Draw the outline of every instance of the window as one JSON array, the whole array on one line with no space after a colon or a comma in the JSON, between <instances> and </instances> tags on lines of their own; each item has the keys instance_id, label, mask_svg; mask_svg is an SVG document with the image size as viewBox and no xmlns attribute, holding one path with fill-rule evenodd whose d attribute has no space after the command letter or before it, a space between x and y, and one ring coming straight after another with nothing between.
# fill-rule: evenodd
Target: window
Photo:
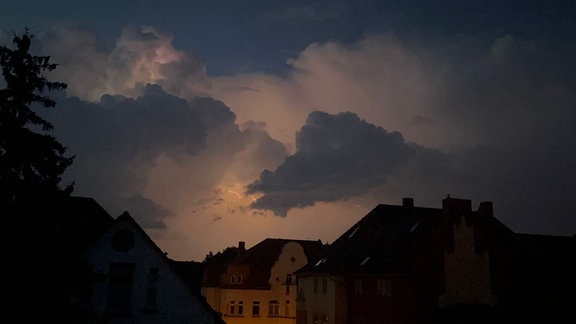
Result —
<instances>
[{"instance_id":1,"label":"window","mask_svg":"<svg viewBox=\"0 0 576 324\"><path fill-rule=\"evenodd\" d=\"M285 287L286 291L286 295L289 295L290 293L290 286L292 283L292 278L291 274L287 274L286 276Z\"/></svg>"},{"instance_id":2,"label":"window","mask_svg":"<svg viewBox=\"0 0 576 324\"><path fill-rule=\"evenodd\" d=\"M290 301L288 300L286 300L285 305L285 316L288 317L290 316Z\"/></svg>"},{"instance_id":3,"label":"window","mask_svg":"<svg viewBox=\"0 0 576 324\"><path fill-rule=\"evenodd\" d=\"M296 323L303 324L307 324L308 322L308 318L307 316L308 314L306 310L298 310L297 313L297 318Z\"/></svg>"},{"instance_id":4,"label":"window","mask_svg":"<svg viewBox=\"0 0 576 324\"><path fill-rule=\"evenodd\" d=\"M328 277L324 276L322 278L322 293L325 294L326 294L327 290L327 278Z\"/></svg>"},{"instance_id":5,"label":"window","mask_svg":"<svg viewBox=\"0 0 576 324\"><path fill-rule=\"evenodd\" d=\"M357 278L357 279L354 280L354 294L357 295L362 294L362 280Z\"/></svg>"},{"instance_id":6,"label":"window","mask_svg":"<svg viewBox=\"0 0 576 324\"><path fill-rule=\"evenodd\" d=\"M260 302L258 301L254 301L252 305L252 316L260 316Z\"/></svg>"},{"instance_id":7,"label":"window","mask_svg":"<svg viewBox=\"0 0 576 324\"><path fill-rule=\"evenodd\" d=\"M156 308L157 300L157 287L151 286L153 287L148 287L146 293L146 309L149 310L153 310Z\"/></svg>"},{"instance_id":8,"label":"window","mask_svg":"<svg viewBox=\"0 0 576 324\"><path fill-rule=\"evenodd\" d=\"M243 306L243 301L239 301L238 304L238 315L242 315L244 314L243 310L244 310L243 308L244 304Z\"/></svg>"},{"instance_id":9,"label":"window","mask_svg":"<svg viewBox=\"0 0 576 324\"><path fill-rule=\"evenodd\" d=\"M148 286L146 289L145 304L143 312L149 314L156 313L158 289L157 284L159 280L159 267L151 267L147 276Z\"/></svg>"},{"instance_id":10,"label":"window","mask_svg":"<svg viewBox=\"0 0 576 324\"><path fill-rule=\"evenodd\" d=\"M314 276L314 287L313 289L314 293L318 293L318 277Z\"/></svg>"},{"instance_id":11,"label":"window","mask_svg":"<svg viewBox=\"0 0 576 324\"><path fill-rule=\"evenodd\" d=\"M107 301L107 310L110 314L124 316L129 316L131 312L133 281L135 266L133 263L110 263L109 268L109 279Z\"/></svg>"},{"instance_id":12,"label":"window","mask_svg":"<svg viewBox=\"0 0 576 324\"><path fill-rule=\"evenodd\" d=\"M235 303L234 301L230 301L229 304L229 315L234 315L235 313Z\"/></svg>"},{"instance_id":13,"label":"window","mask_svg":"<svg viewBox=\"0 0 576 324\"><path fill-rule=\"evenodd\" d=\"M269 302L269 312L268 316L270 317L274 317L279 316L279 303L277 300L273 300Z\"/></svg>"},{"instance_id":14,"label":"window","mask_svg":"<svg viewBox=\"0 0 576 324\"><path fill-rule=\"evenodd\" d=\"M392 290L391 283L392 285L391 279L378 279L377 283L378 293L379 297L387 297L391 296Z\"/></svg>"},{"instance_id":15,"label":"window","mask_svg":"<svg viewBox=\"0 0 576 324\"><path fill-rule=\"evenodd\" d=\"M232 284L242 284L243 280L243 276L238 274L239 275L231 274L229 278L229 283Z\"/></svg>"}]
</instances>

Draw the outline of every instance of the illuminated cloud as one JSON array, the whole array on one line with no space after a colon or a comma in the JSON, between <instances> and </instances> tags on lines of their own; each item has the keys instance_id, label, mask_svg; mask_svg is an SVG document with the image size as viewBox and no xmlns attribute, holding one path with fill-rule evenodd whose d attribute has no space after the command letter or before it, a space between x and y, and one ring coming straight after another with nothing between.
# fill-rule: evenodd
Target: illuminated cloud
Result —
<instances>
[{"instance_id":1,"label":"illuminated cloud","mask_svg":"<svg viewBox=\"0 0 576 324\"><path fill-rule=\"evenodd\" d=\"M243 131L234 123L234 114L223 104L209 98L182 99L166 93L157 85L146 85L140 91L142 95L134 99L121 96L104 95L99 102L85 102L75 98L60 100L58 109L50 112L49 118L54 122L56 135L76 158L67 176L76 182L76 194L93 196L114 214L127 210L146 227L163 227L165 217L178 213L179 209L193 205L203 197L216 200L219 195L205 195L224 181L234 186L239 181L246 182L254 178L263 166L271 167L278 163L286 154L283 146L269 137L261 126L248 124ZM194 201L190 201L189 197L195 197Z\"/></svg>"},{"instance_id":2,"label":"illuminated cloud","mask_svg":"<svg viewBox=\"0 0 576 324\"><path fill-rule=\"evenodd\" d=\"M234 110L239 120L256 119L265 122L272 136L284 143L294 143L294 135L304 122L310 112L318 110L334 114L342 112L353 111L371 123L392 131L400 131L407 140L431 147L439 147L450 142L451 134L443 119L432 110L429 104L435 94L438 79L444 75L440 73L445 62L432 61L429 50L415 48L402 42L392 34L369 36L350 45L338 42L312 43L296 57L288 60L291 70L287 77L257 74L247 74L230 77L212 78L212 96L224 102Z\"/></svg>"},{"instance_id":3,"label":"illuminated cloud","mask_svg":"<svg viewBox=\"0 0 576 324\"><path fill-rule=\"evenodd\" d=\"M172 44L172 35L157 30L151 27L140 27L132 26L124 29L112 50L106 51L92 33L82 30L59 29L47 33L42 37L43 51L50 54L55 62L66 62L53 72L53 78L65 78L69 84L68 95L77 96L85 100L96 101L104 94L134 97L139 95L144 84L155 84L159 85L168 92L175 95L189 98L196 94L203 94L209 86L209 82L205 72L205 67L200 58L192 52L186 53L175 49Z\"/></svg>"},{"instance_id":4,"label":"illuminated cloud","mask_svg":"<svg viewBox=\"0 0 576 324\"><path fill-rule=\"evenodd\" d=\"M68 175L77 182L77 194L94 196L115 214L132 209L142 214L139 219L146 227L167 228L152 233L155 240L181 256L193 250L196 258L217 245L240 240L251 241L282 234L287 227L302 238L330 238L305 227L302 216L320 228L329 216L316 216L321 211L329 211L344 229L352 219L381 202L399 202L405 195L414 197L418 205L435 206L448 194L473 199L494 201L497 215L516 230L555 233L567 230L573 222L566 210L575 210L575 189L565 184L576 180L574 86L570 55L510 36L497 37L489 44L471 39L406 39L392 34L372 35L351 43L333 42L313 43L288 61L289 71L285 76L253 73L210 78L199 56L173 48L171 35L151 28L127 28L112 48L106 50L90 32L63 30L42 36L44 50L60 65L51 78L69 83L68 98L60 100L57 109L50 113L58 136L77 158ZM269 217L270 211L289 217Z\"/></svg>"},{"instance_id":5,"label":"illuminated cloud","mask_svg":"<svg viewBox=\"0 0 576 324\"><path fill-rule=\"evenodd\" d=\"M404 196L412 196L425 205L434 205L448 194L493 201L502 219L512 227L522 231L566 233L566 228L555 224L575 224L564 211L576 208L572 198L576 191L565 183L576 178L574 127L576 112L574 108L573 54L564 50L550 49L536 42L507 35L495 39L487 45L472 38L449 40L420 40L402 41L391 35L372 35L351 44L332 42L312 44L290 62L293 68L286 78L254 74L212 79L215 95L238 113L239 119L245 116L260 116L273 134L286 143L294 143L293 155L280 167L264 173L250 186L251 190L265 193L254 206L283 214L288 210L351 195L345 188L317 187L318 191L333 189L321 195L305 186L296 187L289 176L296 174L296 161L302 158L296 147L301 139L292 136L301 126L298 122L314 111L319 110L332 114L350 111L362 116L368 123L401 133L407 142L430 148L427 153L407 159L405 165L389 172L385 168L375 174L387 174L386 184L372 187L366 194L374 204L386 201L397 201ZM324 155L317 154L307 160L308 164L328 165ZM347 181L352 184L355 178L351 172ZM303 168L303 175L311 175ZM253 105L263 101L266 105Z\"/></svg>"}]
</instances>

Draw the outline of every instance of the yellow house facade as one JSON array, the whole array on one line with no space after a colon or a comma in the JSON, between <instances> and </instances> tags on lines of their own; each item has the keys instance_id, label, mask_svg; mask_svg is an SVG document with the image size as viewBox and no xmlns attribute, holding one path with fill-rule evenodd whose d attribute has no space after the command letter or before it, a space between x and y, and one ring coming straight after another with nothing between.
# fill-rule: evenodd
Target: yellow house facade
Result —
<instances>
[{"instance_id":1,"label":"yellow house facade","mask_svg":"<svg viewBox=\"0 0 576 324\"><path fill-rule=\"evenodd\" d=\"M202 292L209 304L217 311L221 313L225 322L229 324L253 323L288 324L296 323L296 306L297 287L294 272L307 264L309 260L316 257L322 249L322 243L318 241L313 241L278 239L266 239L248 250L244 249L241 242L237 257L223 267L217 277L216 282L206 282L202 288ZM208 267L208 271L215 271ZM210 276L215 277L213 272Z\"/></svg>"}]
</instances>

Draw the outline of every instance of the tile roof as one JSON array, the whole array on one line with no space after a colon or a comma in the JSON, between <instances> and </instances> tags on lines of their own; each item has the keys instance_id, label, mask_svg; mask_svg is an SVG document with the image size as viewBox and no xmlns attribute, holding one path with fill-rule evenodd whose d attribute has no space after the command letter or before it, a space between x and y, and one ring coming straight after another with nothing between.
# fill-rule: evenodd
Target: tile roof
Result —
<instances>
[{"instance_id":1,"label":"tile roof","mask_svg":"<svg viewBox=\"0 0 576 324\"><path fill-rule=\"evenodd\" d=\"M249 276L245 277L242 285L235 285L234 288L245 289L270 289L269 279L271 274L271 269L277 260L285 245L292 242L298 243L302 246L308 261L315 259L320 256L323 250L324 246L321 241L298 240L286 239L279 239L267 238L251 248L247 250L240 250L237 257L228 264L232 265L249 266Z\"/></svg>"},{"instance_id":2,"label":"tile roof","mask_svg":"<svg viewBox=\"0 0 576 324\"><path fill-rule=\"evenodd\" d=\"M314 272L318 273L349 274L391 273L400 272L406 269L412 256L418 252L426 238L430 237L437 229L442 221L443 211L439 209L408 206L384 205L380 204L343 234L329 247L328 252L320 258L298 271L299 273Z\"/></svg>"},{"instance_id":3,"label":"tile roof","mask_svg":"<svg viewBox=\"0 0 576 324\"><path fill-rule=\"evenodd\" d=\"M285 245L291 242L299 243L302 246L308 260L316 259L321 253L323 248L321 241L298 240L282 239L277 239L267 238L248 250L237 259L238 262L250 265L251 274L246 285L260 287L268 287L271 273L271 269L277 260Z\"/></svg>"}]
</instances>

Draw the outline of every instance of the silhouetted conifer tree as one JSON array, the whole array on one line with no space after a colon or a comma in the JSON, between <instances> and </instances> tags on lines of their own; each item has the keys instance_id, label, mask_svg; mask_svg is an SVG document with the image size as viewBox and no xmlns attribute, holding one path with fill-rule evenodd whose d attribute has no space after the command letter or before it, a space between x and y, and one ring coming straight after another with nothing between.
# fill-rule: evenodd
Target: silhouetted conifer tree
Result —
<instances>
[{"instance_id":1,"label":"silhouetted conifer tree","mask_svg":"<svg viewBox=\"0 0 576 324\"><path fill-rule=\"evenodd\" d=\"M51 322L72 323L76 309L70 298L72 292L87 285L78 274L84 275L85 271L81 271L82 264L76 256L67 251L76 242L66 242L62 238L55 207L62 203L72 190L71 185L63 189L59 187L62 174L71 163L73 158L64 156L65 147L47 132L54 127L34 110L54 107L56 103L46 95L47 92L66 89L66 84L47 80L43 74L56 68L56 64L51 64L48 56L33 56L30 52L32 37L27 30L22 36L14 35L13 40L14 49L0 45L0 66L3 78L0 82L0 212L3 225L1 252L5 262L6 278L0 282L8 297L4 314L0 319L4 323L46 323Z\"/></svg>"},{"instance_id":2,"label":"silhouetted conifer tree","mask_svg":"<svg viewBox=\"0 0 576 324\"><path fill-rule=\"evenodd\" d=\"M50 91L66 89L66 84L47 80L42 73L56 69L56 65L49 62L49 56L35 56L29 53L32 37L27 31L21 36L15 35L13 39L14 50L4 46L0 46L0 65L4 82L4 88L0 90L0 202L4 211L22 213L24 207L37 198L45 198L59 194L69 194L72 190L72 184L63 190L58 187L63 173L72 162L73 157L64 157L65 149L53 136L46 133L54 127L40 116L32 109L54 107L56 103L43 93Z\"/></svg>"}]
</instances>

